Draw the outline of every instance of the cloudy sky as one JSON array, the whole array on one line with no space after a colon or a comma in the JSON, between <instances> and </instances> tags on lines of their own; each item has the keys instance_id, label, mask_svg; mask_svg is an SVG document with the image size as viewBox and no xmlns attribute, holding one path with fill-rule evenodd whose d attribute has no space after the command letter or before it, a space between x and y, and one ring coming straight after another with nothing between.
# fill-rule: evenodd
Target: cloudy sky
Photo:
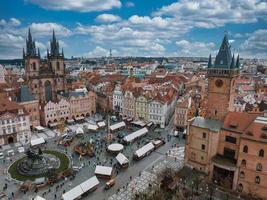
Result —
<instances>
[{"instance_id":1,"label":"cloudy sky","mask_svg":"<svg viewBox=\"0 0 267 200\"><path fill-rule=\"evenodd\" d=\"M63 48L66 57L74 56L95 57L108 55L109 49L112 48L114 56L202 56L215 55L225 31L228 32L231 44L235 53L240 53L242 57L267 58L267 0L261 0L181 0L177 1L171 0L58 0L1 0L0 5L0 59L17 58L22 58L22 49L25 45L25 37L30 26L33 36L40 51L44 55L54 28L60 44Z\"/></svg>"}]
</instances>

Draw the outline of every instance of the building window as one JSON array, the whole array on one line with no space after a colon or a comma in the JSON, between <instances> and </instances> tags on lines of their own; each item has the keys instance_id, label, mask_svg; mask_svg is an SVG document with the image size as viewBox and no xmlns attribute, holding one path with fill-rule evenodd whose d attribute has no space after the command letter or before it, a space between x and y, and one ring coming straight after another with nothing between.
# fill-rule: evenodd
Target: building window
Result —
<instances>
[{"instance_id":1,"label":"building window","mask_svg":"<svg viewBox=\"0 0 267 200\"><path fill-rule=\"evenodd\" d=\"M255 183L260 184L260 178L261 177L257 176L255 178Z\"/></svg>"},{"instance_id":2,"label":"building window","mask_svg":"<svg viewBox=\"0 0 267 200\"><path fill-rule=\"evenodd\" d=\"M236 138L231 136L225 136L225 141L231 143L236 144Z\"/></svg>"},{"instance_id":3,"label":"building window","mask_svg":"<svg viewBox=\"0 0 267 200\"><path fill-rule=\"evenodd\" d=\"M264 150L262 148L259 152L259 157L264 157Z\"/></svg>"},{"instance_id":4,"label":"building window","mask_svg":"<svg viewBox=\"0 0 267 200\"><path fill-rule=\"evenodd\" d=\"M57 70L61 69L60 68L60 64L61 63L57 62Z\"/></svg>"},{"instance_id":5,"label":"building window","mask_svg":"<svg viewBox=\"0 0 267 200\"><path fill-rule=\"evenodd\" d=\"M244 158L241 162L241 166L244 167L246 167L246 160Z\"/></svg>"},{"instance_id":6,"label":"building window","mask_svg":"<svg viewBox=\"0 0 267 200\"><path fill-rule=\"evenodd\" d=\"M201 149L204 150L205 150L205 146L206 145L202 144Z\"/></svg>"},{"instance_id":7,"label":"building window","mask_svg":"<svg viewBox=\"0 0 267 200\"><path fill-rule=\"evenodd\" d=\"M202 134L202 138L205 139L206 137L206 133L204 131Z\"/></svg>"},{"instance_id":8,"label":"building window","mask_svg":"<svg viewBox=\"0 0 267 200\"><path fill-rule=\"evenodd\" d=\"M224 148L224 157L227 158L231 159L235 159L235 151L231 149L227 148Z\"/></svg>"},{"instance_id":9,"label":"building window","mask_svg":"<svg viewBox=\"0 0 267 200\"><path fill-rule=\"evenodd\" d=\"M237 190L240 192L244 191L243 190L243 185L240 183L238 186Z\"/></svg>"},{"instance_id":10,"label":"building window","mask_svg":"<svg viewBox=\"0 0 267 200\"><path fill-rule=\"evenodd\" d=\"M242 170L240 173L240 178L243 178L241 179L245 178L245 174Z\"/></svg>"},{"instance_id":11,"label":"building window","mask_svg":"<svg viewBox=\"0 0 267 200\"><path fill-rule=\"evenodd\" d=\"M262 171L262 164L260 163L258 163L256 167L256 171Z\"/></svg>"},{"instance_id":12,"label":"building window","mask_svg":"<svg viewBox=\"0 0 267 200\"><path fill-rule=\"evenodd\" d=\"M245 145L243 148L243 152L246 153L248 153L248 147Z\"/></svg>"}]
</instances>

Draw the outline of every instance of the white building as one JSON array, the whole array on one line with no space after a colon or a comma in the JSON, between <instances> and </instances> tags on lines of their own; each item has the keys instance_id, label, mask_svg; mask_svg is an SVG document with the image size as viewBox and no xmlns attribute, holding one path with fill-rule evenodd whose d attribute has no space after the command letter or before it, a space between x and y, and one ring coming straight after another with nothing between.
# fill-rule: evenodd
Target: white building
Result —
<instances>
[{"instance_id":1,"label":"white building","mask_svg":"<svg viewBox=\"0 0 267 200\"><path fill-rule=\"evenodd\" d=\"M12 102L8 100L1 99L0 106L0 146L3 145L19 142L22 143L26 143L30 141L31 137L30 122L28 113L26 113L23 107L14 102Z\"/></svg>"},{"instance_id":2,"label":"white building","mask_svg":"<svg viewBox=\"0 0 267 200\"><path fill-rule=\"evenodd\" d=\"M121 85L119 84L117 85L116 85L114 90L113 93L113 110L118 112L120 113L122 112L123 102L124 97L123 93L121 89Z\"/></svg>"}]
</instances>

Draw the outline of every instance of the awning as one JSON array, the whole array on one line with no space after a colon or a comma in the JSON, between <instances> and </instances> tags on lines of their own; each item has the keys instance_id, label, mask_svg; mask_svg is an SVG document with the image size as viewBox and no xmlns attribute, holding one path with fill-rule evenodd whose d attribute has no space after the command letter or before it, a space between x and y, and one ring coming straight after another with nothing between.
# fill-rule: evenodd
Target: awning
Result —
<instances>
[{"instance_id":1,"label":"awning","mask_svg":"<svg viewBox=\"0 0 267 200\"><path fill-rule=\"evenodd\" d=\"M79 197L84 193L81 187L79 186L81 185L77 185L77 186L73 188L67 192L63 194L62 195L62 199L65 200L73 200Z\"/></svg>"},{"instance_id":2,"label":"awning","mask_svg":"<svg viewBox=\"0 0 267 200\"><path fill-rule=\"evenodd\" d=\"M144 122L140 121L134 121L130 123L137 125L138 126L144 127L146 124Z\"/></svg>"},{"instance_id":3,"label":"awning","mask_svg":"<svg viewBox=\"0 0 267 200\"><path fill-rule=\"evenodd\" d=\"M147 144L142 147L135 152L135 155L139 157L143 156L145 154L150 151L154 149L154 146L151 142Z\"/></svg>"},{"instance_id":4,"label":"awning","mask_svg":"<svg viewBox=\"0 0 267 200\"><path fill-rule=\"evenodd\" d=\"M46 129L45 128L41 126L37 126L34 128L38 131L42 131Z\"/></svg>"},{"instance_id":5,"label":"awning","mask_svg":"<svg viewBox=\"0 0 267 200\"><path fill-rule=\"evenodd\" d=\"M121 164L119 165L127 164L129 161L126 156L125 156L121 153L120 153L116 156L116 160Z\"/></svg>"},{"instance_id":6,"label":"awning","mask_svg":"<svg viewBox=\"0 0 267 200\"><path fill-rule=\"evenodd\" d=\"M86 181L85 181L82 183L80 185L83 191L86 192L98 185L100 183L96 176L94 176L92 177Z\"/></svg>"},{"instance_id":7,"label":"awning","mask_svg":"<svg viewBox=\"0 0 267 200\"><path fill-rule=\"evenodd\" d=\"M133 120L133 118L127 118L126 120L129 122Z\"/></svg>"},{"instance_id":8,"label":"awning","mask_svg":"<svg viewBox=\"0 0 267 200\"><path fill-rule=\"evenodd\" d=\"M131 142L135 139L144 135L147 133L148 133L148 129L146 128L141 128L143 129L139 129L138 131L133 132L133 133L128 135L123 138L124 141L127 142Z\"/></svg>"},{"instance_id":9,"label":"awning","mask_svg":"<svg viewBox=\"0 0 267 200\"><path fill-rule=\"evenodd\" d=\"M73 123L75 121L73 119L69 119L68 118L67 123Z\"/></svg>"},{"instance_id":10,"label":"awning","mask_svg":"<svg viewBox=\"0 0 267 200\"><path fill-rule=\"evenodd\" d=\"M87 127L88 130L91 130L95 131L99 128L98 127L97 125L89 124Z\"/></svg>"},{"instance_id":11,"label":"awning","mask_svg":"<svg viewBox=\"0 0 267 200\"><path fill-rule=\"evenodd\" d=\"M81 120L83 120L85 118L81 116L79 117L75 117L75 119L76 121Z\"/></svg>"},{"instance_id":12,"label":"awning","mask_svg":"<svg viewBox=\"0 0 267 200\"><path fill-rule=\"evenodd\" d=\"M111 176L112 174L112 167L103 166L97 165L95 169L95 174L107 176Z\"/></svg>"},{"instance_id":13,"label":"awning","mask_svg":"<svg viewBox=\"0 0 267 200\"><path fill-rule=\"evenodd\" d=\"M106 124L103 120L102 122L98 122L97 124L101 129L101 127L105 127L106 125Z\"/></svg>"},{"instance_id":14,"label":"awning","mask_svg":"<svg viewBox=\"0 0 267 200\"><path fill-rule=\"evenodd\" d=\"M113 131L115 130L126 126L125 122L121 121L123 122L120 122L110 126L110 130Z\"/></svg>"},{"instance_id":15,"label":"awning","mask_svg":"<svg viewBox=\"0 0 267 200\"><path fill-rule=\"evenodd\" d=\"M52 123L49 123L49 126L51 127L55 127L59 124L56 122Z\"/></svg>"},{"instance_id":16,"label":"awning","mask_svg":"<svg viewBox=\"0 0 267 200\"><path fill-rule=\"evenodd\" d=\"M154 122L150 122L146 124L146 126L150 127L153 123Z\"/></svg>"},{"instance_id":17,"label":"awning","mask_svg":"<svg viewBox=\"0 0 267 200\"><path fill-rule=\"evenodd\" d=\"M38 139L31 140L31 146L34 146L45 143L45 142L44 138L40 137L42 138L36 138Z\"/></svg>"}]
</instances>

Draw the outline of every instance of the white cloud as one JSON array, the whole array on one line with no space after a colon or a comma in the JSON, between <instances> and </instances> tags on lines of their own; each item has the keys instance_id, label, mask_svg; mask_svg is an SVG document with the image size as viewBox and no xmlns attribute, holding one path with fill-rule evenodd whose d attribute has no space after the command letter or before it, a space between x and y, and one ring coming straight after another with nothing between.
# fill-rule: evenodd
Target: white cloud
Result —
<instances>
[{"instance_id":1,"label":"white cloud","mask_svg":"<svg viewBox=\"0 0 267 200\"><path fill-rule=\"evenodd\" d=\"M207 56L211 53L214 53L215 48L215 44L211 42L210 43L198 42L190 42L186 40L179 40L181 41L177 41L176 44L178 48L178 52L179 52L177 56L200 56L209 57Z\"/></svg>"},{"instance_id":2,"label":"white cloud","mask_svg":"<svg viewBox=\"0 0 267 200\"><path fill-rule=\"evenodd\" d=\"M136 6L135 5L133 2L129 1L125 3L125 6L129 8Z\"/></svg>"},{"instance_id":3,"label":"white cloud","mask_svg":"<svg viewBox=\"0 0 267 200\"><path fill-rule=\"evenodd\" d=\"M22 50L24 43L25 42L23 37L15 35L8 33L1 33L0 36L0 59L8 59L17 58L22 56Z\"/></svg>"},{"instance_id":4,"label":"white cloud","mask_svg":"<svg viewBox=\"0 0 267 200\"><path fill-rule=\"evenodd\" d=\"M36 37L45 36L51 36L52 34L53 29L57 35L67 36L71 35L71 31L67 28L59 24L55 23L32 23L30 26L32 32Z\"/></svg>"},{"instance_id":5,"label":"white cloud","mask_svg":"<svg viewBox=\"0 0 267 200\"><path fill-rule=\"evenodd\" d=\"M84 54L85 57L97 57L108 56L109 54L109 50L103 48L99 46L95 46L97 47L91 51L87 52L89 53Z\"/></svg>"},{"instance_id":6,"label":"white cloud","mask_svg":"<svg viewBox=\"0 0 267 200\"><path fill-rule=\"evenodd\" d=\"M13 26L17 26L21 25L21 24L20 20L19 20L15 18L11 18L10 20L10 24Z\"/></svg>"},{"instance_id":7,"label":"white cloud","mask_svg":"<svg viewBox=\"0 0 267 200\"><path fill-rule=\"evenodd\" d=\"M263 0L220 0L216 1L204 0L198 2L191 0L182 0L163 7L154 13L155 16L168 16L173 18L177 20L185 21L188 26L206 28L212 28L224 25L228 23L248 23L257 22L259 18L267 20L267 2Z\"/></svg>"},{"instance_id":8,"label":"white cloud","mask_svg":"<svg viewBox=\"0 0 267 200\"><path fill-rule=\"evenodd\" d=\"M51 10L69 10L81 12L89 12L98 11L109 10L113 8L120 8L121 4L120 0L26 0L24 1L29 2L37 5L43 8Z\"/></svg>"},{"instance_id":9,"label":"white cloud","mask_svg":"<svg viewBox=\"0 0 267 200\"><path fill-rule=\"evenodd\" d=\"M121 18L119 16L111 14L100 14L102 15L98 15L96 18L96 21L101 22L103 22L108 23L121 21Z\"/></svg>"},{"instance_id":10,"label":"white cloud","mask_svg":"<svg viewBox=\"0 0 267 200\"><path fill-rule=\"evenodd\" d=\"M257 57L262 58L266 58L267 56L267 42L266 37L267 33L267 29L260 29L250 34L249 38L242 43L240 47L240 53L242 57L249 57L253 58Z\"/></svg>"}]
</instances>

